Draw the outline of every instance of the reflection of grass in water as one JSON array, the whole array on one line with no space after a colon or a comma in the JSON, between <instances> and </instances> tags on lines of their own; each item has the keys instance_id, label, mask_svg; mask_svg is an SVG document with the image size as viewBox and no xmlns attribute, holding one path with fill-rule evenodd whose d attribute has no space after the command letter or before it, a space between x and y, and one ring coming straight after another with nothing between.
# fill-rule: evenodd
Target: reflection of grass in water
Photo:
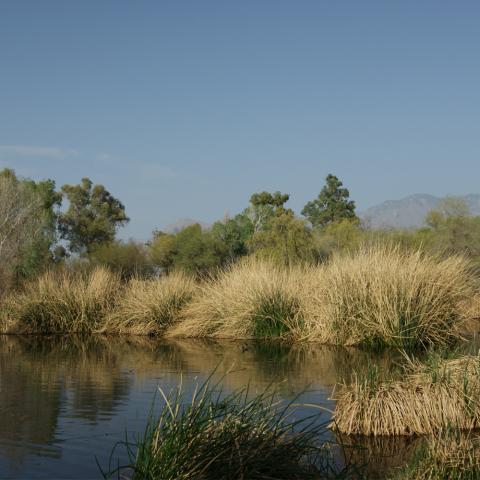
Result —
<instances>
[{"instance_id":1,"label":"reflection of grass in water","mask_svg":"<svg viewBox=\"0 0 480 480\"><path fill-rule=\"evenodd\" d=\"M120 475L125 472L134 479L237 479L276 479L361 478L361 474L351 466L337 468L328 445L320 445L318 439L326 427L317 421L318 413L303 420L294 420L292 416L292 403L283 404L278 402L274 391L267 390L252 397L247 387L225 395L218 393L218 385L210 385L209 380L201 386L196 388L190 400L186 397L181 386L167 395L160 391L165 402L157 418L151 416L143 435L132 444L125 442L130 460L129 465L111 470L104 477Z\"/></svg>"},{"instance_id":2,"label":"reflection of grass in water","mask_svg":"<svg viewBox=\"0 0 480 480\"><path fill-rule=\"evenodd\" d=\"M470 433L466 434L454 430L444 432L439 438L431 438L422 445L417 451L406 467L400 469L394 478L398 480L428 480L438 479L461 480L480 480L480 440L477 434Z\"/></svg>"}]
</instances>

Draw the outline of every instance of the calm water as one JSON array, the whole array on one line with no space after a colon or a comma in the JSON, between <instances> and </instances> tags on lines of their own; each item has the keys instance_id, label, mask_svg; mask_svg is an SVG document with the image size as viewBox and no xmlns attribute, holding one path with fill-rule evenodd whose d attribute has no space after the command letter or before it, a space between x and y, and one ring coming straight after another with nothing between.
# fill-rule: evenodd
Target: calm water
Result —
<instances>
[{"instance_id":1,"label":"calm water","mask_svg":"<svg viewBox=\"0 0 480 480\"><path fill-rule=\"evenodd\" d=\"M0 336L0 478L84 479L101 477L95 458L102 466L107 467L111 451L116 442L124 440L126 432L130 435L143 430L158 386L166 390L176 386L181 378L187 390L203 380L217 367L217 374L227 391L250 383L252 390L260 390L272 383L278 383L281 396L288 399L303 391L302 401L317 404L331 410L335 404L330 398L334 384L341 379L349 380L354 372L366 367L371 362L380 363L384 369L390 369L394 359L388 354L375 354L361 350L320 346L291 346L279 343L176 340L155 340L142 338L92 337L28 337ZM368 460L373 477L387 466L403 462L415 446L415 442L404 440L368 442L357 440L364 448L350 452L360 463ZM118 449L115 458L121 462L126 459ZM327 409L321 419L327 421L330 416Z\"/></svg>"}]
</instances>

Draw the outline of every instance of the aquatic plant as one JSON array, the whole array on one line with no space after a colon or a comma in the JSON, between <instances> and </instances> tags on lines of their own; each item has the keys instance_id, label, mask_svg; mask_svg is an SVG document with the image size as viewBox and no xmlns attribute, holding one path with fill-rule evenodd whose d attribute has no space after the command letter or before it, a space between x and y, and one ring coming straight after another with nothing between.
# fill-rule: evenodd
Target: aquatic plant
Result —
<instances>
[{"instance_id":1,"label":"aquatic plant","mask_svg":"<svg viewBox=\"0 0 480 480\"><path fill-rule=\"evenodd\" d=\"M401 469L401 471L392 478L398 480L435 480L439 479L460 480L480 480L480 438L471 433L466 435L456 431L451 432L447 432L439 437L430 439L423 447L419 449L407 466Z\"/></svg>"},{"instance_id":2,"label":"aquatic plant","mask_svg":"<svg viewBox=\"0 0 480 480\"><path fill-rule=\"evenodd\" d=\"M286 268L269 261L264 261L253 258L247 258L219 272L199 287L199 293L183 312L183 320L169 331L168 335L179 336L206 336L232 338L274 337L298 334L301 330L301 303L299 283L303 277L301 268Z\"/></svg>"},{"instance_id":3,"label":"aquatic plant","mask_svg":"<svg viewBox=\"0 0 480 480\"><path fill-rule=\"evenodd\" d=\"M146 280L142 279L133 279L129 281L122 295L118 300L112 312L109 313L102 331L109 333L124 333L142 335L159 334L178 319L181 310L192 298L196 289L195 280L190 276L181 272L174 272L168 275L155 279Z\"/></svg>"},{"instance_id":4,"label":"aquatic plant","mask_svg":"<svg viewBox=\"0 0 480 480\"><path fill-rule=\"evenodd\" d=\"M76 332L92 332L97 331L104 321L106 315L112 308L116 298L121 289L121 284L119 276L102 267L97 267L93 271L83 274L74 274L64 270L48 272L37 279L26 284L23 290L11 293L2 303L3 331L9 333L53 333Z\"/></svg>"},{"instance_id":5,"label":"aquatic plant","mask_svg":"<svg viewBox=\"0 0 480 480\"><path fill-rule=\"evenodd\" d=\"M468 430L480 427L480 356L469 355L444 359L437 354L433 354L424 364L417 361L410 361L401 380L385 381L380 379L378 374L359 376L351 383L342 385L336 395L337 402L330 427L346 434L375 435L401 435L434 434L449 428Z\"/></svg>"},{"instance_id":6,"label":"aquatic plant","mask_svg":"<svg viewBox=\"0 0 480 480\"><path fill-rule=\"evenodd\" d=\"M311 340L342 345L394 346L403 348L448 344L460 338L460 328L465 320L465 311L459 305L469 299L473 289L469 262L458 255L443 259L417 251L402 249L398 246L379 245L363 248L356 252L343 255L334 255L324 268L313 270L303 284L302 307L305 335Z\"/></svg>"},{"instance_id":7,"label":"aquatic plant","mask_svg":"<svg viewBox=\"0 0 480 480\"><path fill-rule=\"evenodd\" d=\"M184 393L181 386L167 394L160 390L164 403L158 416L151 415L143 435L134 442L125 442L130 460L129 464L108 470L103 476L110 478L125 473L132 479L161 479L165 480L200 479L281 479L362 478L361 473L351 466L341 467L336 466L329 444L320 444L320 437L326 426L318 421L319 413L300 420L293 419L292 403L283 404L277 401L274 391L270 389L253 396L247 388L224 394L208 381L195 389L190 398Z\"/></svg>"}]
</instances>

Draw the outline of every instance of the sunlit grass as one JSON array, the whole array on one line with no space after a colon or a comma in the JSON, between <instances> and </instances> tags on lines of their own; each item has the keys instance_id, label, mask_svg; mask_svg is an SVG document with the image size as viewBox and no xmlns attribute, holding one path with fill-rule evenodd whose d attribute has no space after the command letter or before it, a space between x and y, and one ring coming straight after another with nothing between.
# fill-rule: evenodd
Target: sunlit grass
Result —
<instances>
[{"instance_id":1,"label":"sunlit grass","mask_svg":"<svg viewBox=\"0 0 480 480\"><path fill-rule=\"evenodd\" d=\"M181 272L177 272L157 279L146 280L140 279L132 279L126 286L122 296L118 300L113 310L108 316L102 331L107 333L134 334L140 335L161 334L168 327L177 321L182 309L193 297L196 287L194 279L188 275Z\"/></svg>"},{"instance_id":2,"label":"sunlit grass","mask_svg":"<svg viewBox=\"0 0 480 480\"><path fill-rule=\"evenodd\" d=\"M183 321L174 327L168 334L172 335L200 337L205 336L232 338L244 338L290 336L301 330L302 319L301 314L301 301L299 284L302 280L302 268L287 269L272 262L248 258L224 270L219 271L217 275L201 284L198 294L183 312Z\"/></svg>"},{"instance_id":3,"label":"sunlit grass","mask_svg":"<svg viewBox=\"0 0 480 480\"><path fill-rule=\"evenodd\" d=\"M304 284L305 291L302 296L303 314L305 321L305 332L311 340L343 345L392 346L405 348L423 346L448 344L458 339L460 328L465 320L465 311L460 305L472 296L472 277L468 261L461 257L454 256L443 260L433 256L393 246L384 245L366 248L342 256L336 255L322 268L312 271Z\"/></svg>"},{"instance_id":4,"label":"sunlit grass","mask_svg":"<svg viewBox=\"0 0 480 480\"><path fill-rule=\"evenodd\" d=\"M88 273L82 274L75 274L65 271L51 271L26 284L22 291L11 293L2 304L3 330L9 333L53 333L76 332L95 332L103 324L106 314L112 309L116 298L122 287L118 276L103 268L99 267Z\"/></svg>"},{"instance_id":5,"label":"sunlit grass","mask_svg":"<svg viewBox=\"0 0 480 480\"><path fill-rule=\"evenodd\" d=\"M402 435L435 434L450 428L469 430L480 427L480 356L463 356L456 358L442 358L437 354L432 354L426 362L411 361L407 367L402 379L383 380L374 370L370 375L358 376L352 383L341 386L336 396L336 405L331 427L345 434L376 435Z\"/></svg>"}]
</instances>

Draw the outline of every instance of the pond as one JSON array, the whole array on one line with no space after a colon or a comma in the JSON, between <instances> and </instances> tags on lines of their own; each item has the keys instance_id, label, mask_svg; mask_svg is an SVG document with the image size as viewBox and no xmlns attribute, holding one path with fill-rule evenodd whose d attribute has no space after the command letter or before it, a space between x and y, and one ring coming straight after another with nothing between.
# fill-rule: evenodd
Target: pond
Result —
<instances>
[{"instance_id":1,"label":"pond","mask_svg":"<svg viewBox=\"0 0 480 480\"><path fill-rule=\"evenodd\" d=\"M335 383L342 380L349 381L354 374L374 363L380 365L384 371L394 370L398 357L391 353L376 353L358 349L313 345L292 345L276 342L257 342L185 340L164 340L134 337L18 336L0 336L0 478L84 479L89 478L102 478L97 462L107 469L111 452L116 443L143 431L159 386L166 391L177 386L180 380L187 391L204 380L215 370L214 381L219 381L224 390L229 391L249 384L252 392L276 383L281 398L290 399L301 393L300 402L316 404L323 408L320 421L327 422L335 405L331 397ZM416 440L398 439L380 441L337 438L329 431L324 439L361 445L361 448L343 450L343 455L353 456L356 462L369 464L371 478L382 477L386 469L404 463L415 447ZM114 463L126 461L126 453L120 448L116 448L113 458Z\"/></svg>"}]
</instances>

